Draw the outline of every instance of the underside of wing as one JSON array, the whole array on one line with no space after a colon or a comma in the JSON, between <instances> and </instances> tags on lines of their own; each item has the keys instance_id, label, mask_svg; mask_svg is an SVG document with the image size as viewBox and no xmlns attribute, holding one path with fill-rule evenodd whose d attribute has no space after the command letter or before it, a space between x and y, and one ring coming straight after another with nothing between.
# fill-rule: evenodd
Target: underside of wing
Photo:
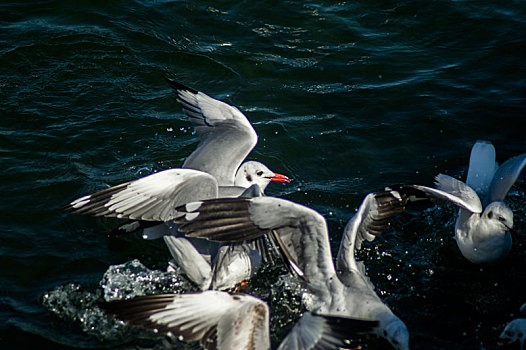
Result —
<instances>
[{"instance_id":1,"label":"underside of wing","mask_svg":"<svg viewBox=\"0 0 526 350\"><path fill-rule=\"evenodd\" d=\"M353 270L362 273L355 262L355 251L360 249L361 245L364 240L371 241L377 236L383 233L390 225L394 217L404 211L408 204L413 203L414 206L423 206L422 202L430 203L425 194L405 185L388 187L383 191L368 194L362 202L356 213L349 221L344 230L337 259L337 268L341 271L348 271Z\"/></svg>"},{"instance_id":2,"label":"underside of wing","mask_svg":"<svg viewBox=\"0 0 526 350\"><path fill-rule=\"evenodd\" d=\"M320 214L308 208L286 200L270 197L258 197L250 199L226 199L203 201L186 205L176 210L188 213L180 217L176 222L183 224L178 228L189 236L224 242L238 242L258 238L273 229L271 238L281 251L281 255L287 262L286 266L290 267L299 275L308 280L316 280L326 275L335 274L329 242L326 222Z\"/></svg>"},{"instance_id":3,"label":"underside of wing","mask_svg":"<svg viewBox=\"0 0 526 350\"><path fill-rule=\"evenodd\" d=\"M238 341L243 342L242 336L250 337L254 334L247 333L234 335L232 325L237 322L241 327L245 326L262 327L261 320L265 323L265 316L267 321L266 326L268 333L268 308L264 302L252 296L246 295L231 295L225 292L213 291L207 291L196 293L156 295L139 297L129 300L115 301L103 304L102 308L113 314L118 318L130 324L158 330L164 332L169 332L187 341L201 341L203 345L215 343L219 346L218 340L224 343L236 336ZM228 349L228 346L217 349ZM262 330L263 336L266 330Z\"/></svg>"},{"instance_id":4,"label":"underside of wing","mask_svg":"<svg viewBox=\"0 0 526 350\"><path fill-rule=\"evenodd\" d=\"M64 211L75 213L149 221L168 221L177 216L176 207L192 201L216 197L218 189L217 182L214 177L204 172L188 169L168 169L130 182L124 183L78 199L65 206Z\"/></svg>"},{"instance_id":5,"label":"underside of wing","mask_svg":"<svg viewBox=\"0 0 526 350\"><path fill-rule=\"evenodd\" d=\"M447 175L440 174L436 176L436 188L431 188L426 186L414 185L407 185L424 192L438 200L443 200L456 205L473 213L482 213L482 204L479 197L473 189L461 181Z\"/></svg>"},{"instance_id":6,"label":"underside of wing","mask_svg":"<svg viewBox=\"0 0 526 350\"><path fill-rule=\"evenodd\" d=\"M247 199L218 199L191 203L177 208L178 212L187 213L176 220L176 222L181 224L179 231L184 232L186 236L190 237L201 238L219 242L240 242L253 239L258 238L265 234L268 230L259 228L251 219L248 210L251 201Z\"/></svg>"},{"instance_id":7,"label":"underside of wing","mask_svg":"<svg viewBox=\"0 0 526 350\"><path fill-rule=\"evenodd\" d=\"M378 325L378 321L361 320L337 316L319 315L307 312L296 324L292 330L282 342L277 350L315 350L329 350L346 347L346 343L358 334L371 333Z\"/></svg>"},{"instance_id":8,"label":"underside of wing","mask_svg":"<svg viewBox=\"0 0 526 350\"><path fill-rule=\"evenodd\" d=\"M166 78L167 82L176 92L180 103L199 136L200 140L198 147L184 162L183 167L204 171L214 176L217 180L220 186L230 186L234 184L234 177L238 168L257 143L257 135L249 121L237 108L212 98L203 93L187 87L170 79Z\"/></svg>"},{"instance_id":9,"label":"underside of wing","mask_svg":"<svg viewBox=\"0 0 526 350\"><path fill-rule=\"evenodd\" d=\"M516 156L509 159L500 166L497 170L489 188L488 195L485 201L488 204L495 201L503 201L510 188L515 182L526 165L526 154L521 154L523 155Z\"/></svg>"}]
</instances>

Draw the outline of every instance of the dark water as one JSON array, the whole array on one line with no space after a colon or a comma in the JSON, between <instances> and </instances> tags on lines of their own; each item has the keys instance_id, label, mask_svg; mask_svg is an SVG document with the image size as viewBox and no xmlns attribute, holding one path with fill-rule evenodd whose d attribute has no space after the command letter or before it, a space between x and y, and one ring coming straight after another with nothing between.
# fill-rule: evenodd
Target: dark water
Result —
<instances>
[{"instance_id":1,"label":"dark water","mask_svg":"<svg viewBox=\"0 0 526 350\"><path fill-rule=\"evenodd\" d=\"M161 347L167 339L102 327L92 305L102 295L101 280L109 267L137 259L153 271L163 270L170 255L161 242L144 242L134 237L109 239L106 234L118 223L114 220L66 215L59 208L76 197L162 169L180 166L197 142L173 94L161 77L162 73L239 107L254 124L260 142L249 158L262 161L272 169L295 179L291 184L271 184L266 193L309 205L327 216L335 250L343 227L366 194L394 183L430 184L438 172L464 178L471 145L480 138L494 142L499 162L526 151L524 120L526 116L526 8L523 1L357 1L348 2L220 1L211 4L201 1L26 1L0 2L0 192L3 198L0 205L0 349L47 348L59 349ZM362 256L382 298L408 324L413 349L495 349L498 334L526 300L524 291L525 235L502 263L487 267L473 266L461 257L452 239L454 208L443 208L416 215L402 215L389 233L364 249ZM516 228L526 233L525 175L508 195L508 204L514 209ZM292 291L281 288L272 304L274 314L298 307ZM275 346L295 314L272 325ZM360 340L365 349L391 349L386 342L373 337ZM275 272L263 272L255 283L263 290L265 279L279 280ZM50 303L50 291L57 299Z\"/></svg>"}]
</instances>

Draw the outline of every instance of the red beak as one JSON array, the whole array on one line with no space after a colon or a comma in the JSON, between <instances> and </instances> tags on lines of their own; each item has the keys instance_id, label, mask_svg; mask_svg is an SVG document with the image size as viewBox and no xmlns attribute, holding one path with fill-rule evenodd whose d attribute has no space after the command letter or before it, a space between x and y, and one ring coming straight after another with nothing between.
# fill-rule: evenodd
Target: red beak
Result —
<instances>
[{"instance_id":1,"label":"red beak","mask_svg":"<svg viewBox=\"0 0 526 350\"><path fill-rule=\"evenodd\" d=\"M271 182L272 181L275 181L285 183L289 183L292 181L286 176L281 174L275 173L273 177L270 177Z\"/></svg>"}]
</instances>

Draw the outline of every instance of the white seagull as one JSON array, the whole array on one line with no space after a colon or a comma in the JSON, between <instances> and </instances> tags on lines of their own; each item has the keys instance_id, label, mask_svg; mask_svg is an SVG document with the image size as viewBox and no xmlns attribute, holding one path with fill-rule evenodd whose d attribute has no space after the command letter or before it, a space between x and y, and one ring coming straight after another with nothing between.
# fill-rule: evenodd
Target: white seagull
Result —
<instances>
[{"instance_id":1,"label":"white seagull","mask_svg":"<svg viewBox=\"0 0 526 350\"><path fill-rule=\"evenodd\" d=\"M460 207L455 226L455 239L463 256L470 261L477 264L492 263L506 256L510 251L512 244L512 237L510 232L516 232L513 228L513 212L503 201L507 193L518 177L526 164L526 153L508 159L499 167L495 160L495 149L491 143L484 141L477 141L473 147L471 153L466 183L447 175L441 174L436 176L436 188L416 185L407 185L410 187L421 190L434 199L445 199L447 203L452 203Z\"/></svg>"},{"instance_id":2,"label":"white seagull","mask_svg":"<svg viewBox=\"0 0 526 350\"><path fill-rule=\"evenodd\" d=\"M516 318L508 323L502 332L499 337L500 338L498 343L502 346L510 344L516 341L520 341L520 350L524 350L524 344L526 340L526 318ZM520 309L522 314L526 316L526 302Z\"/></svg>"},{"instance_id":3,"label":"white seagull","mask_svg":"<svg viewBox=\"0 0 526 350\"><path fill-rule=\"evenodd\" d=\"M102 305L103 309L113 314L118 318L131 324L164 332L169 332L185 341L199 341L203 349L232 350L270 350L269 317L269 308L265 302L251 295L245 294L233 294L217 291L205 291L197 293L155 295L134 298L130 300L114 301ZM330 350L345 346L347 341L357 334L369 332L376 326L378 322L326 315L319 315L306 312L277 348L281 350L300 350L323 349Z\"/></svg>"},{"instance_id":4,"label":"white seagull","mask_svg":"<svg viewBox=\"0 0 526 350\"><path fill-rule=\"evenodd\" d=\"M120 227L120 231L127 232L144 229L143 238L152 239L164 236L165 241L177 265L202 289L213 288L224 289L232 287L232 283L241 281L242 276L249 277L257 267L257 253L252 247L242 246L220 249L218 259L214 259L218 253L219 245L202 240L189 240L183 237L177 237L177 231L172 221L175 217L175 207L193 201L217 197L256 196L261 195L270 181L291 182L288 177L270 171L264 164L254 161L243 161L257 143L257 135L247 118L236 108L169 79L165 79L176 92L185 112L193 124L200 139L197 149L188 157L181 168L168 169L79 198L63 208L69 212L130 219L135 220ZM220 265L210 266L214 260L221 261ZM236 278L229 279L234 274L240 275Z\"/></svg>"},{"instance_id":5,"label":"white seagull","mask_svg":"<svg viewBox=\"0 0 526 350\"><path fill-rule=\"evenodd\" d=\"M363 263L355 260L355 251L359 249L363 240L371 241L379 234L388 227L391 218L402 211L408 203L408 195L394 190L388 190L367 195L357 212L345 227L335 269L330 248L327 224L322 215L312 209L287 200L271 197L260 197L249 199L210 200L187 204L177 209L182 213L187 213L176 221L184 224L178 228L190 237L206 238L217 241L233 241L256 238L270 230L275 236L280 244L289 254L290 259L303 271L305 286L314 297L306 306L311 312L379 321L379 326L373 331L378 335L387 339L396 349L405 350L409 349L409 334L405 325L374 292L374 286L365 274Z\"/></svg>"}]
</instances>

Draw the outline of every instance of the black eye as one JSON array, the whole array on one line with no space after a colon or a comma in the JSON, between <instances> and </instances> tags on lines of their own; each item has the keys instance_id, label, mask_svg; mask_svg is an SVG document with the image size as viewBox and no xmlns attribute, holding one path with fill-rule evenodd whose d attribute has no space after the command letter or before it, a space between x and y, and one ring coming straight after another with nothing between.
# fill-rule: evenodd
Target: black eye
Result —
<instances>
[{"instance_id":1,"label":"black eye","mask_svg":"<svg viewBox=\"0 0 526 350\"><path fill-rule=\"evenodd\" d=\"M504 217L500 216L499 216L498 220L502 222L505 222L506 220Z\"/></svg>"},{"instance_id":2,"label":"black eye","mask_svg":"<svg viewBox=\"0 0 526 350\"><path fill-rule=\"evenodd\" d=\"M263 175L263 171L259 171L255 174L257 174L257 176L262 176Z\"/></svg>"},{"instance_id":3,"label":"black eye","mask_svg":"<svg viewBox=\"0 0 526 350\"><path fill-rule=\"evenodd\" d=\"M491 219L493 217L493 213L491 210L488 214L488 218Z\"/></svg>"}]
</instances>

